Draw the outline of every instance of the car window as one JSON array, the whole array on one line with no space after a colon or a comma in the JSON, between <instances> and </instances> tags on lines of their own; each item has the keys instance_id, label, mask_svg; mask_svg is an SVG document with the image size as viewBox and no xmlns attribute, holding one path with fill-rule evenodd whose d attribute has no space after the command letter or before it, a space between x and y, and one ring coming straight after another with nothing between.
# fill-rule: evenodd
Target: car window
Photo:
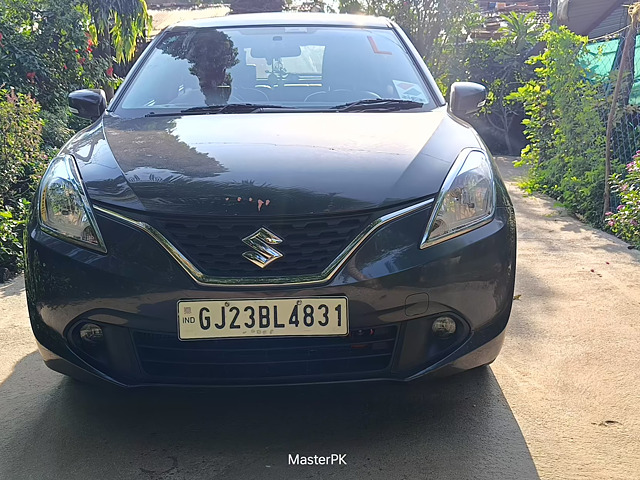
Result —
<instances>
[{"instance_id":1,"label":"car window","mask_svg":"<svg viewBox=\"0 0 640 480\"><path fill-rule=\"evenodd\" d=\"M151 112L178 110L204 106L247 103L322 110L355 101L380 98L417 101L429 108L434 105L424 80L405 48L393 30L340 27L245 27L224 29L204 28L166 33L155 47L118 101L116 112L123 114L143 114Z\"/></svg>"}]
</instances>

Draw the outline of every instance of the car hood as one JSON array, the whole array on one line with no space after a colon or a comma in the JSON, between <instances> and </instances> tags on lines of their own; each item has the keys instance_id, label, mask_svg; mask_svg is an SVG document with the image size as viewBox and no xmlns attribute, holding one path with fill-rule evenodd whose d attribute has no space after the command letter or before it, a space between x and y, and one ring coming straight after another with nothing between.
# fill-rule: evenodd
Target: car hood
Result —
<instances>
[{"instance_id":1,"label":"car hood","mask_svg":"<svg viewBox=\"0 0 640 480\"><path fill-rule=\"evenodd\" d=\"M173 214L240 215L296 215L368 210L398 205L435 195L439 190L449 169L462 148L478 145L477 137L469 127L454 119L443 108L429 112L345 113L274 113L197 115L127 119L106 115L101 122L80 133L65 148L77 161L90 198L102 204L145 211Z\"/></svg>"}]
</instances>

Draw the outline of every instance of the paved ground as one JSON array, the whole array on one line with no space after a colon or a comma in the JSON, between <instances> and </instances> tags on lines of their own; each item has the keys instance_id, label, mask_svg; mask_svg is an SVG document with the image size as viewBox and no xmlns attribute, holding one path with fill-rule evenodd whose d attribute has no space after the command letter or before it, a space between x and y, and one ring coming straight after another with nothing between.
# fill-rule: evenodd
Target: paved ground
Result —
<instances>
[{"instance_id":1,"label":"paved ground","mask_svg":"<svg viewBox=\"0 0 640 480\"><path fill-rule=\"evenodd\" d=\"M404 386L344 386L338 387L208 391L113 391L80 385L44 368L36 352L28 326L22 279L0 288L0 479L246 479L363 479L640 479L640 255L615 239L566 216L546 198L525 196L514 186L517 173L502 159L500 165L515 200L519 227L519 263L515 306L503 353L493 366L434 383ZM286 467L288 453L304 455L346 453L347 466Z\"/></svg>"}]
</instances>

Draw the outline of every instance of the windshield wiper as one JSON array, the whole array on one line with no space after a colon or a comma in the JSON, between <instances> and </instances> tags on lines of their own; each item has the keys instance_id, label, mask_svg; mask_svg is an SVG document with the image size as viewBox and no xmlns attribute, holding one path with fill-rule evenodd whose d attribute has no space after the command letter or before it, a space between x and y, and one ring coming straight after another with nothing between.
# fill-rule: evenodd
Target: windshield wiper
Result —
<instances>
[{"instance_id":1,"label":"windshield wiper","mask_svg":"<svg viewBox=\"0 0 640 480\"><path fill-rule=\"evenodd\" d=\"M183 113L248 113L263 109L276 109L291 108L280 105L259 104L247 103L243 104L231 104L195 107L185 109L180 112Z\"/></svg>"},{"instance_id":2,"label":"windshield wiper","mask_svg":"<svg viewBox=\"0 0 640 480\"><path fill-rule=\"evenodd\" d=\"M245 104L231 104L211 105L192 107L178 111L164 112L151 112L145 115L146 117L169 116L189 115L208 114L250 113L264 109L291 109L291 107L285 107L280 105L256 104L247 103Z\"/></svg>"},{"instance_id":3,"label":"windshield wiper","mask_svg":"<svg viewBox=\"0 0 640 480\"><path fill-rule=\"evenodd\" d=\"M340 112L369 111L394 111L421 108L426 104L423 103L409 100L395 99L366 99L348 103L332 107L332 110Z\"/></svg>"}]
</instances>

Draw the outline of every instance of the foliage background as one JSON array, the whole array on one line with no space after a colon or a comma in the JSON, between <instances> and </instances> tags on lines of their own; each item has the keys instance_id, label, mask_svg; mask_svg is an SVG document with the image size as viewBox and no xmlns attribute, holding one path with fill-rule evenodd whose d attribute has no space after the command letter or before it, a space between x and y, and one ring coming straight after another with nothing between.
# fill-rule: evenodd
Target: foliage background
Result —
<instances>
[{"instance_id":1,"label":"foliage background","mask_svg":"<svg viewBox=\"0 0 640 480\"><path fill-rule=\"evenodd\" d=\"M522 162L531 165L530 177L526 184L527 189L543 192L559 200L573 212L580 215L593 224L601 226L604 194L605 122L606 103L603 96L604 85L592 82L586 68L577 60L585 53L587 38L578 36L564 27L554 30L549 30L541 37L547 48L541 53L527 61L536 67L535 77L509 97L523 104L527 115L525 120L526 134L529 144L522 152Z\"/></svg>"},{"instance_id":2,"label":"foliage background","mask_svg":"<svg viewBox=\"0 0 640 480\"><path fill-rule=\"evenodd\" d=\"M16 271L21 268L22 233L29 204L40 176L49 160L74 132L86 126L87 122L70 115L67 106L67 93L80 88L103 88L108 90L117 85L119 80L114 74L114 66L133 57L149 21L144 0L0 0L0 268Z\"/></svg>"},{"instance_id":3,"label":"foliage background","mask_svg":"<svg viewBox=\"0 0 640 480\"><path fill-rule=\"evenodd\" d=\"M0 266L15 271L22 267L21 253L22 249L22 232L29 203L28 199L34 194L35 180L41 173L49 157L41 149L42 138L41 133L43 121L38 118L41 106L30 96L0 89L0 162Z\"/></svg>"},{"instance_id":4,"label":"foliage background","mask_svg":"<svg viewBox=\"0 0 640 480\"><path fill-rule=\"evenodd\" d=\"M607 225L612 232L624 240L640 248L640 151L634 157L633 161L626 165L626 175L618 173L613 174L612 183L613 191L619 195L621 200L615 212L607 212Z\"/></svg>"}]
</instances>

